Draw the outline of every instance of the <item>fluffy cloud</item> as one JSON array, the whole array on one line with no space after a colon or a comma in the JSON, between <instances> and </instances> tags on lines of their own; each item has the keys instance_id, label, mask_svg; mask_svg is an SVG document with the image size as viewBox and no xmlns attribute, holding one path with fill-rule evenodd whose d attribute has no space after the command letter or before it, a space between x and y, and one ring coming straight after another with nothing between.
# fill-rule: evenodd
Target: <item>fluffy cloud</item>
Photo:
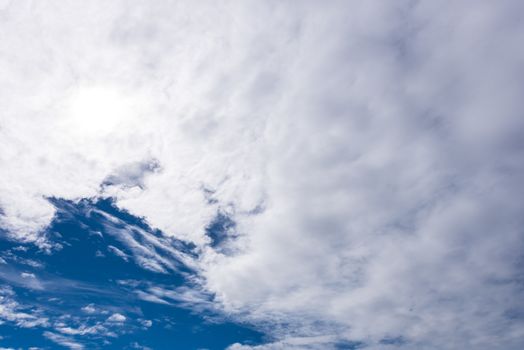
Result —
<instances>
[{"instance_id":1,"label":"fluffy cloud","mask_svg":"<svg viewBox=\"0 0 524 350\"><path fill-rule=\"evenodd\" d=\"M117 313L116 313L112 315L106 320L109 322L116 322L118 323L123 322L127 319L126 318L124 315Z\"/></svg>"},{"instance_id":2,"label":"fluffy cloud","mask_svg":"<svg viewBox=\"0 0 524 350\"><path fill-rule=\"evenodd\" d=\"M45 243L42 233L56 210L44 197L80 198L113 195L120 207L144 218L167 235L194 242L202 252L198 267L203 286L216 296L217 305L241 318L272 330L279 344L303 348L336 346L337 341L358 341L372 348L401 347L407 349L519 349L523 344L522 263L524 205L520 198L524 151L522 44L524 25L520 19L524 6L520 1L387 2L332 1L328 4L267 2L205 2L109 3L7 2L2 6L0 107L0 188L1 226L15 238ZM205 230L219 212L234 219L236 232L227 254L209 247ZM403 339L393 345L388 339Z\"/></svg>"}]
</instances>

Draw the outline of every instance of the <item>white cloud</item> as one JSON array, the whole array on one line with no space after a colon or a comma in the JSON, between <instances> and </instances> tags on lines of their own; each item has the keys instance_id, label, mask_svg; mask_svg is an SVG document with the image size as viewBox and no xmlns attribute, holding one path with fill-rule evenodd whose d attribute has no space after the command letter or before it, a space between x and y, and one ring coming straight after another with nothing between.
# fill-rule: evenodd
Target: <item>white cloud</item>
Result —
<instances>
[{"instance_id":1,"label":"white cloud","mask_svg":"<svg viewBox=\"0 0 524 350\"><path fill-rule=\"evenodd\" d=\"M165 237L161 237L136 225L129 224L122 220L105 212L92 208L89 204L79 210L83 215L97 215L98 223L103 226L106 233L114 237L128 248L131 252L137 265L145 269L160 273L166 273L168 270L173 271L178 271L178 265L183 264L188 267L195 267L195 262L185 253L178 250L174 247L171 239ZM112 252L126 261L130 258L126 253L111 245L107 248Z\"/></svg>"},{"instance_id":2,"label":"white cloud","mask_svg":"<svg viewBox=\"0 0 524 350\"><path fill-rule=\"evenodd\" d=\"M152 349L146 346L144 346L136 342L133 342L131 345L132 348L135 349L146 350L150 350Z\"/></svg>"},{"instance_id":3,"label":"white cloud","mask_svg":"<svg viewBox=\"0 0 524 350\"><path fill-rule=\"evenodd\" d=\"M327 334L338 339L361 340L380 349L381 338L404 336L406 349L502 348L519 349L524 341L521 318L506 316L523 310L521 288L524 204L520 198L523 174L522 70L524 25L518 16L524 9L520 1L389 2L332 1L328 4L267 2L202 2L152 3L91 2L74 6L51 1L31 5L13 1L2 10L0 72L3 77L0 124L0 168L9 170L0 174L1 225L19 239L43 241L38 233L53 217L54 209L43 196L74 198L115 195L118 204L171 236L194 241L203 252L197 266L206 287L226 311L270 327L280 343L290 338L316 339ZM170 261L155 252L166 243L139 230L125 236L117 224L107 226L131 248L141 266L160 272L174 269ZM234 255L225 256L206 246L205 229L220 209L237 222ZM155 159L155 170L142 167ZM167 295L147 294L161 301Z\"/></svg>"},{"instance_id":4,"label":"white cloud","mask_svg":"<svg viewBox=\"0 0 524 350\"><path fill-rule=\"evenodd\" d=\"M150 328L153 324L154 323L150 320L140 319L139 321L142 326L146 328Z\"/></svg>"},{"instance_id":5,"label":"white cloud","mask_svg":"<svg viewBox=\"0 0 524 350\"><path fill-rule=\"evenodd\" d=\"M57 331L64 334L71 335L91 335L102 334L107 332L106 328L100 324L97 324L92 326L82 325L81 326L77 328L73 328L68 326L56 327L56 331Z\"/></svg>"},{"instance_id":6,"label":"white cloud","mask_svg":"<svg viewBox=\"0 0 524 350\"><path fill-rule=\"evenodd\" d=\"M97 309L92 305L94 304L90 304L83 307L81 309L82 311L88 314L93 314L97 312Z\"/></svg>"},{"instance_id":7,"label":"white cloud","mask_svg":"<svg viewBox=\"0 0 524 350\"><path fill-rule=\"evenodd\" d=\"M212 302L213 296L202 290L197 286L190 287L184 286L174 288L170 286L157 285L150 283L145 283L145 284L133 290L137 297L142 300L154 303L168 305L174 305L187 308L194 312L205 313L208 311L217 311L216 305Z\"/></svg>"},{"instance_id":8,"label":"white cloud","mask_svg":"<svg viewBox=\"0 0 524 350\"><path fill-rule=\"evenodd\" d=\"M72 350L80 350L84 349L84 346L80 343L69 337L63 336L59 334L54 333L47 331L46 330L43 334L45 337L58 344L64 347L66 347Z\"/></svg>"},{"instance_id":9,"label":"white cloud","mask_svg":"<svg viewBox=\"0 0 524 350\"><path fill-rule=\"evenodd\" d=\"M108 317L107 321L110 322L114 322L119 323L124 322L126 321L126 317L124 315L117 313L115 313Z\"/></svg>"},{"instance_id":10,"label":"white cloud","mask_svg":"<svg viewBox=\"0 0 524 350\"><path fill-rule=\"evenodd\" d=\"M43 316L40 310L23 305L22 305L15 300L15 292L9 287L0 286L0 323L6 321L22 328L30 328L46 326L48 325L48 318Z\"/></svg>"},{"instance_id":11,"label":"white cloud","mask_svg":"<svg viewBox=\"0 0 524 350\"><path fill-rule=\"evenodd\" d=\"M331 348L336 346L336 337L330 336L319 336L315 337L299 337L289 338L281 341L259 345L252 346L248 345L244 345L237 343L233 344L226 349L229 350L284 350L288 349L299 350L317 350ZM345 348L352 348L349 343Z\"/></svg>"},{"instance_id":12,"label":"white cloud","mask_svg":"<svg viewBox=\"0 0 524 350\"><path fill-rule=\"evenodd\" d=\"M129 258L128 255L121 250L113 246L110 245L106 248L110 251L115 255L123 259L124 261L128 261Z\"/></svg>"}]
</instances>

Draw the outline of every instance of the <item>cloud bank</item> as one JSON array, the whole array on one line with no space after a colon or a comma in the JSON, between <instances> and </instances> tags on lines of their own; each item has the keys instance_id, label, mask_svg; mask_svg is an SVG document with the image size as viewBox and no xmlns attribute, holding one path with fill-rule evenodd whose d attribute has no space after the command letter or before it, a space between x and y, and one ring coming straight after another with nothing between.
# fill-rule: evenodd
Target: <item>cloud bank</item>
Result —
<instances>
[{"instance_id":1,"label":"cloud bank","mask_svg":"<svg viewBox=\"0 0 524 350\"><path fill-rule=\"evenodd\" d=\"M269 331L276 340L265 349L363 347L374 349L520 349L524 342L523 268L524 208L521 196L524 173L523 63L524 5L521 1L405 1L262 2L107 2L3 1L0 6L0 169L0 226L12 238L45 246L46 228L56 212L48 197L71 199L114 197L118 206L145 220L164 234L196 244L200 253L195 262L203 291L214 294L216 307ZM207 230L219 214L233 221L223 250L213 246ZM51 332L47 337L61 343L68 339ZM133 243L136 252L147 253L137 239ZM168 261L156 267L167 271Z\"/></svg>"}]
</instances>

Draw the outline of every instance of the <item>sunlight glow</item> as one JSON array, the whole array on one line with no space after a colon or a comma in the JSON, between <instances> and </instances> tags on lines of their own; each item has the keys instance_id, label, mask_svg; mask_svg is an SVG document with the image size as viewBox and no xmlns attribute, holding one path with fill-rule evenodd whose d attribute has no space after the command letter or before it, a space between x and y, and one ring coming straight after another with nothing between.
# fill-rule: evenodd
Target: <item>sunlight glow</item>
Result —
<instances>
[{"instance_id":1,"label":"sunlight glow","mask_svg":"<svg viewBox=\"0 0 524 350\"><path fill-rule=\"evenodd\" d=\"M97 134L105 134L118 128L134 117L135 113L131 99L123 94L118 90L110 87L86 87L78 89L70 98L67 105L67 119L73 130L80 133Z\"/></svg>"}]
</instances>

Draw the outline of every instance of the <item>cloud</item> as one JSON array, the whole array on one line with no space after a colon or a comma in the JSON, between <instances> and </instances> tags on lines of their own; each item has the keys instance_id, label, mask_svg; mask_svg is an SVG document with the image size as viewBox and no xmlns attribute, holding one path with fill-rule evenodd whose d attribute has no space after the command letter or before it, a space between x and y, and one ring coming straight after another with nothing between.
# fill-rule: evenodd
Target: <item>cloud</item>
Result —
<instances>
[{"instance_id":1,"label":"cloud","mask_svg":"<svg viewBox=\"0 0 524 350\"><path fill-rule=\"evenodd\" d=\"M75 214L85 215L94 220L103 227L105 233L114 237L129 249L136 264L147 270L159 273L164 273L178 271L179 267L191 268L195 268L195 262L185 250L181 248L181 242L161 235L148 228L146 228L125 221L120 218L109 213L95 208L91 201L84 201L82 205L75 207L68 203L63 203L57 204L61 213L68 215L72 214L66 210L70 210ZM123 251L109 244L107 249L127 262L130 256Z\"/></svg>"},{"instance_id":2,"label":"cloud","mask_svg":"<svg viewBox=\"0 0 524 350\"><path fill-rule=\"evenodd\" d=\"M204 290L198 285L192 285L188 284L187 286L174 287L157 283L143 283L139 286L134 286L133 292L139 299L153 303L182 307L197 313L208 317L212 314L215 316L219 316L217 311L223 311L213 303L213 295Z\"/></svg>"},{"instance_id":3,"label":"cloud","mask_svg":"<svg viewBox=\"0 0 524 350\"><path fill-rule=\"evenodd\" d=\"M97 310L92 304L88 304L90 305L87 305L81 309L84 312L88 314L93 314L97 312Z\"/></svg>"},{"instance_id":4,"label":"cloud","mask_svg":"<svg viewBox=\"0 0 524 350\"><path fill-rule=\"evenodd\" d=\"M109 175L102 184L106 193L111 194L110 186L136 187L142 188L144 185L144 177L150 173L157 171L159 166L155 159L146 161L133 163L124 165L113 174Z\"/></svg>"},{"instance_id":5,"label":"cloud","mask_svg":"<svg viewBox=\"0 0 524 350\"><path fill-rule=\"evenodd\" d=\"M48 318L43 316L41 310L23 305L16 301L15 296L16 296L12 288L5 286L0 286L0 322L2 323L6 321L12 323L18 327L25 328L43 327L48 325Z\"/></svg>"},{"instance_id":6,"label":"cloud","mask_svg":"<svg viewBox=\"0 0 524 350\"><path fill-rule=\"evenodd\" d=\"M93 326L90 326L82 325L78 328L74 328L66 326L62 327L56 327L56 330L61 333L68 335L94 335L102 333L107 333L107 331L105 327L104 328L101 324L97 324Z\"/></svg>"},{"instance_id":7,"label":"cloud","mask_svg":"<svg viewBox=\"0 0 524 350\"><path fill-rule=\"evenodd\" d=\"M144 327L146 328L150 328L153 324L154 323L150 320L141 319L140 321L139 319L140 324Z\"/></svg>"},{"instance_id":8,"label":"cloud","mask_svg":"<svg viewBox=\"0 0 524 350\"><path fill-rule=\"evenodd\" d=\"M134 342L131 344L131 348L135 349L146 350L150 350L152 349L146 346L144 346L136 342Z\"/></svg>"},{"instance_id":9,"label":"cloud","mask_svg":"<svg viewBox=\"0 0 524 350\"><path fill-rule=\"evenodd\" d=\"M107 322L112 322L121 323L126 321L126 317L124 315L117 313L115 313L108 317Z\"/></svg>"},{"instance_id":10,"label":"cloud","mask_svg":"<svg viewBox=\"0 0 524 350\"><path fill-rule=\"evenodd\" d=\"M121 258L125 261L127 262L129 258L128 255L119 249L113 246L110 245L106 248L110 251L117 256Z\"/></svg>"},{"instance_id":11,"label":"cloud","mask_svg":"<svg viewBox=\"0 0 524 350\"><path fill-rule=\"evenodd\" d=\"M327 335L338 341L361 341L371 348L384 348L383 339L404 338L403 349L505 348L520 349L524 339L522 318L508 316L522 313L523 204L520 196L524 174L523 155L523 24L518 15L524 10L521 1L465 1L417 2L407 1L387 2L332 1L328 4L267 2L91 3L73 6L52 1L26 8L25 2L11 2L2 9L0 72L3 76L0 125L0 167L10 170L0 174L0 226L14 238L42 245L56 209L45 197L59 197L73 200L113 195L118 206L143 219L169 236L193 242L200 257L179 257L168 241L136 228L123 227L116 218L104 217L107 231L125 241L140 267L163 273L176 270L175 256L191 266L219 309L267 330L280 345L288 339L318 339ZM226 251L214 250L206 230L220 212L235 221L234 238ZM164 302L169 295L154 289L142 292Z\"/></svg>"},{"instance_id":12,"label":"cloud","mask_svg":"<svg viewBox=\"0 0 524 350\"><path fill-rule=\"evenodd\" d=\"M281 341L259 345L252 346L248 345L244 345L237 343L233 344L226 349L228 350L282 350L286 349L309 350L333 348L335 349L340 348L342 344L336 344L336 338L332 336L319 336L315 337L301 337L289 338ZM358 349L360 344L354 343L356 344L345 343L343 349Z\"/></svg>"},{"instance_id":13,"label":"cloud","mask_svg":"<svg viewBox=\"0 0 524 350\"><path fill-rule=\"evenodd\" d=\"M84 349L84 346L80 343L76 341L71 338L63 336L61 335L47 331L43 333L44 336L54 342L64 347L66 347L72 350L80 350Z\"/></svg>"}]
</instances>

